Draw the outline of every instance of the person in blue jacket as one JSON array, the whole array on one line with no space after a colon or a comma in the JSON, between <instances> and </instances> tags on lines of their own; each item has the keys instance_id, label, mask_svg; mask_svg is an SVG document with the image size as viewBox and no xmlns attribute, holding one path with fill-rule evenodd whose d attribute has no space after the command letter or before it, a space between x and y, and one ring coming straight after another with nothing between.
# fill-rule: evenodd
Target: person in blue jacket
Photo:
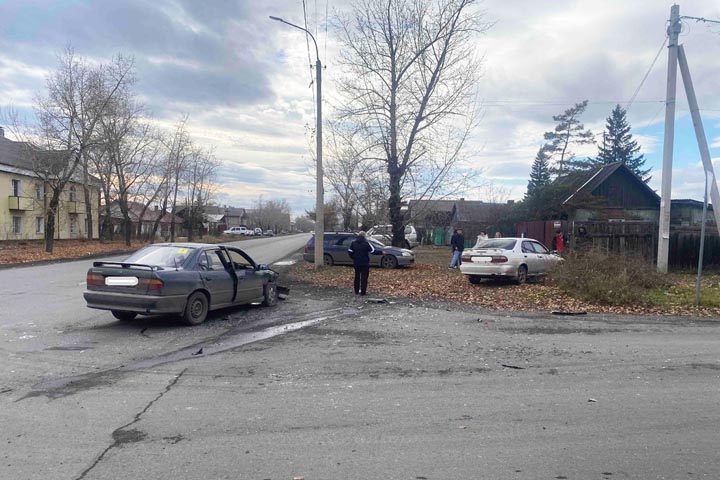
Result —
<instances>
[{"instance_id":1,"label":"person in blue jacket","mask_svg":"<svg viewBox=\"0 0 720 480\"><path fill-rule=\"evenodd\" d=\"M356 295L366 295L370 268L370 255L375 252L373 245L366 240L366 231L360 231L357 239L353 241L348 249L349 256L353 259L354 271L354 291Z\"/></svg>"},{"instance_id":2,"label":"person in blue jacket","mask_svg":"<svg viewBox=\"0 0 720 480\"><path fill-rule=\"evenodd\" d=\"M461 262L461 258L464 247L464 237L462 234L462 229L456 229L453 234L451 238L451 246L453 254L450 264L448 268L453 269L457 269Z\"/></svg>"}]
</instances>

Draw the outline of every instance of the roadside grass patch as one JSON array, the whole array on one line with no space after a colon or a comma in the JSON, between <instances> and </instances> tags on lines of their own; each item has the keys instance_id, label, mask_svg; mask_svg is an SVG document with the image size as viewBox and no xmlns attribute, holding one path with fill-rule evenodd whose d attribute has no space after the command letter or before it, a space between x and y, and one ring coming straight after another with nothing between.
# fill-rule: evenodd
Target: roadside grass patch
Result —
<instances>
[{"instance_id":1,"label":"roadside grass patch","mask_svg":"<svg viewBox=\"0 0 720 480\"><path fill-rule=\"evenodd\" d=\"M551 277L560 290L574 297L604 305L649 304L648 292L652 290L666 289L671 285L667 277L656 272L652 264L647 263L642 257L609 253L598 249L594 249L587 252L571 254L552 271Z\"/></svg>"},{"instance_id":2,"label":"roadside grass patch","mask_svg":"<svg viewBox=\"0 0 720 480\"><path fill-rule=\"evenodd\" d=\"M649 290L645 296L648 302L659 307L667 308L691 306L695 306L696 286L696 274L676 274L669 277L672 284L666 288L657 288ZM720 308L720 275L714 273L707 275L704 274L701 282L700 305L704 307Z\"/></svg>"}]
</instances>

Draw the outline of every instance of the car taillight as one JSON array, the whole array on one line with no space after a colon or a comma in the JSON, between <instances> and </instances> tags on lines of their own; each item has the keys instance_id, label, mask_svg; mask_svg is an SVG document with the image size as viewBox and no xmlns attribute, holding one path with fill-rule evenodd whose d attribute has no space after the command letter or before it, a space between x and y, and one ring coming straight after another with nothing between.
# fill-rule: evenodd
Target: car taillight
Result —
<instances>
[{"instance_id":1,"label":"car taillight","mask_svg":"<svg viewBox=\"0 0 720 480\"><path fill-rule=\"evenodd\" d=\"M103 286L104 284L104 276L100 274L94 273L88 273L86 279L86 283L89 287L90 285L97 286Z\"/></svg>"},{"instance_id":2,"label":"car taillight","mask_svg":"<svg viewBox=\"0 0 720 480\"><path fill-rule=\"evenodd\" d=\"M309 248L308 245L305 245L304 248L304 253L308 253L309 252Z\"/></svg>"},{"instance_id":3,"label":"car taillight","mask_svg":"<svg viewBox=\"0 0 720 480\"><path fill-rule=\"evenodd\" d=\"M472 260L472 256L468 254L469 255L462 255L461 257L462 261L466 262L470 262Z\"/></svg>"},{"instance_id":4,"label":"car taillight","mask_svg":"<svg viewBox=\"0 0 720 480\"><path fill-rule=\"evenodd\" d=\"M508 258L505 256L492 256L491 259L491 263L504 263L508 261Z\"/></svg>"},{"instance_id":5,"label":"car taillight","mask_svg":"<svg viewBox=\"0 0 720 480\"><path fill-rule=\"evenodd\" d=\"M147 288L147 292L152 294L153 293L160 293L164 285L162 281L154 278L148 279L141 279L141 284Z\"/></svg>"}]
</instances>

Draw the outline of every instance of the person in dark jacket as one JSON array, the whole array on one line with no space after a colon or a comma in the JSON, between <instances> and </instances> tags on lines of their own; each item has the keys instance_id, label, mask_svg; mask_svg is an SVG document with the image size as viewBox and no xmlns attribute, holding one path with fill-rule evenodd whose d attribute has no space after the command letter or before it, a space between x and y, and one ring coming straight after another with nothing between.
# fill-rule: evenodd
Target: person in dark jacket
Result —
<instances>
[{"instance_id":1,"label":"person in dark jacket","mask_svg":"<svg viewBox=\"0 0 720 480\"><path fill-rule=\"evenodd\" d=\"M366 231L360 231L357 239L353 241L348 249L349 256L353 259L354 271L354 291L356 295L366 295L370 265L370 255L375 252L373 245L366 240Z\"/></svg>"},{"instance_id":2,"label":"person in dark jacket","mask_svg":"<svg viewBox=\"0 0 720 480\"><path fill-rule=\"evenodd\" d=\"M449 268L453 269L457 269L461 262L461 258L464 247L464 237L461 229L456 229L453 234L451 238L451 246L453 254L449 267Z\"/></svg>"}]
</instances>

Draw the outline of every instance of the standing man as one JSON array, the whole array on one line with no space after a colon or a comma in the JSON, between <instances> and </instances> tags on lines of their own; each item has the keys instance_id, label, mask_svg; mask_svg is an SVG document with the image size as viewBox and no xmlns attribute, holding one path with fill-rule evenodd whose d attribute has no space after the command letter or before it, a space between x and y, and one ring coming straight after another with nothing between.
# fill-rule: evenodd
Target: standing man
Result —
<instances>
[{"instance_id":1,"label":"standing man","mask_svg":"<svg viewBox=\"0 0 720 480\"><path fill-rule=\"evenodd\" d=\"M462 229L456 229L453 234L451 238L451 246L453 254L449 267L451 269L457 269L460 264L461 260L461 256L464 249L464 237L462 234Z\"/></svg>"},{"instance_id":2,"label":"standing man","mask_svg":"<svg viewBox=\"0 0 720 480\"><path fill-rule=\"evenodd\" d=\"M348 249L349 256L353 259L354 269L354 291L356 295L366 296L370 265L370 260L369 255L375 252L373 245L366 240L366 231L360 231L357 239L353 241Z\"/></svg>"}]
</instances>

